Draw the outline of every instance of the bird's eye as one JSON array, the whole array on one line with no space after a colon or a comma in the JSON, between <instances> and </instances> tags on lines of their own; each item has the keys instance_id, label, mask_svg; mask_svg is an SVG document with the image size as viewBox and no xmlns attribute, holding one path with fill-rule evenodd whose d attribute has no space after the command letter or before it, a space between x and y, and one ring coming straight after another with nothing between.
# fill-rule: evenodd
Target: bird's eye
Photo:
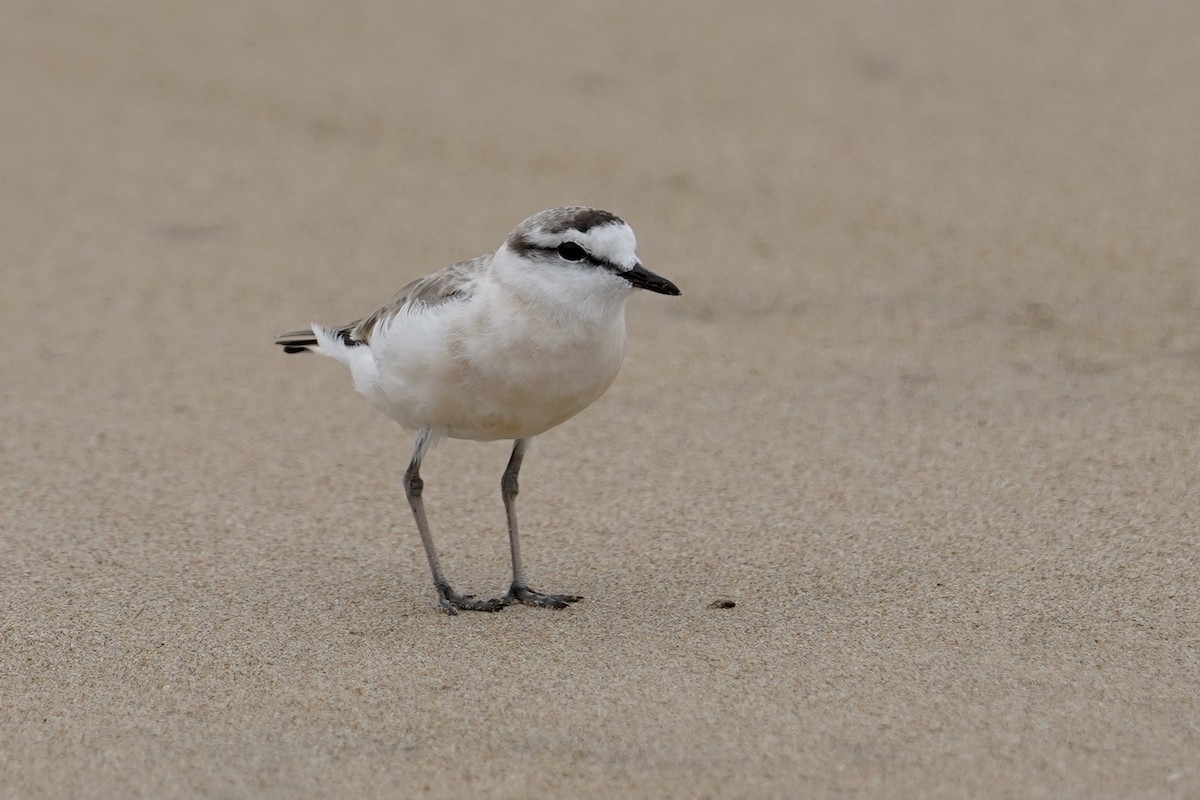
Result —
<instances>
[{"instance_id":1,"label":"bird's eye","mask_svg":"<svg viewBox=\"0 0 1200 800\"><path fill-rule=\"evenodd\" d=\"M569 261L579 261L587 257L586 251L579 245L573 242L565 242L558 246L557 251L558 255L562 258Z\"/></svg>"}]
</instances>

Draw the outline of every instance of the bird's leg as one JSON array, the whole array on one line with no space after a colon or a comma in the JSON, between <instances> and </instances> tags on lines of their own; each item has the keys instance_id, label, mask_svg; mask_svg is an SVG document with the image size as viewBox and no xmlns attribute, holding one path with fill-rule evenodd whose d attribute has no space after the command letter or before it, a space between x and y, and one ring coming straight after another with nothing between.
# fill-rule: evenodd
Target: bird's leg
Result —
<instances>
[{"instance_id":1,"label":"bird's leg","mask_svg":"<svg viewBox=\"0 0 1200 800\"><path fill-rule=\"evenodd\" d=\"M519 489L518 482L518 475L529 439L519 439L514 442L512 454L501 480L502 496L506 511L511 547L513 579L511 587L503 601L506 605L518 603L529 605L562 609L584 598L579 596L569 595L546 594L529 588L526 583L520 552L518 524L515 503Z\"/></svg>"},{"instance_id":2,"label":"bird's leg","mask_svg":"<svg viewBox=\"0 0 1200 800\"><path fill-rule=\"evenodd\" d=\"M433 543L422 500L423 481L419 474L420 463L430 444L430 430L424 427L418 435L412 459L405 473L405 490L429 563L441 607L450 615L456 615L458 609L485 611L500 611L506 604L502 599L478 600L472 595L460 595L450 587L444 575Z\"/></svg>"}]
</instances>

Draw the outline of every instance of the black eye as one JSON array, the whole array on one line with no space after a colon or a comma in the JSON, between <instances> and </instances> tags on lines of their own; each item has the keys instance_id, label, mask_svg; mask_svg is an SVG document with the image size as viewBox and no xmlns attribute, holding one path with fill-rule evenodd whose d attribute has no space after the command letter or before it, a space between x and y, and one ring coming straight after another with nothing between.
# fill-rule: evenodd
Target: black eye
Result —
<instances>
[{"instance_id":1,"label":"black eye","mask_svg":"<svg viewBox=\"0 0 1200 800\"><path fill-rule=\"evenodd\" d=\"M565 242L557 247L557 252L560 257L566 260L575 262L582 260L587 257L587 253L581 246L573 242Z\"/></svg>"}]
</instances>

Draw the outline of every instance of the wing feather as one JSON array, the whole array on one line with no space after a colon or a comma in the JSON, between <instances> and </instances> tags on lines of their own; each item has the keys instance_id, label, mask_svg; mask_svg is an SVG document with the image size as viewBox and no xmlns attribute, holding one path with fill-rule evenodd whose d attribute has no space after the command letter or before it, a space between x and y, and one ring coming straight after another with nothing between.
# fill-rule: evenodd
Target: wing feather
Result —
<instances>
[{"instance_id":1,"label":"wing feather","mask_svg":"<svg viewBox=\"0 0 1200 800\"><path fill-rule=\"evenodd\" d=\"M444 268L411 282L401 289L389 303L366 317L343 325L329 328L330 333L337 336L349 347L369 343L374 333L404 311L419 308L431 308L468 299L474 292L477 279L490 263L491 255L483 255ZM317 344L316 338L310 329L278 335L274 342L284 348L286 352L302 352Z\"/></svg>"}]
</instances>

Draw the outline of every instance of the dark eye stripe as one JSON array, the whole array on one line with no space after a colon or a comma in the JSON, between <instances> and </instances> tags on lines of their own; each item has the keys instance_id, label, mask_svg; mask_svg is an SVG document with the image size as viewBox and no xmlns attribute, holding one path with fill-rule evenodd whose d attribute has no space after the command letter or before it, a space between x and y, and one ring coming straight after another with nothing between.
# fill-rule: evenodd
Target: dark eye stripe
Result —
<instances>
[{"instance_id":1,"label":"dark eye stripe","mask_svg":"<svg viewBox=\"0 0 1200 800\"><path fill-rule=\"evenodd\" d=\"M524 256L532 256L536 253L543 253L558 260L559 256L558 249L560 245L550 246L536 244L523 237L517 237L508 241L508 246L514 253ZM570 263L581 264L586 264L618 273L625 273L625 269L614 263L597 257L585 251L585 257L580 260Z\"/></svg>"}]
</instances>

